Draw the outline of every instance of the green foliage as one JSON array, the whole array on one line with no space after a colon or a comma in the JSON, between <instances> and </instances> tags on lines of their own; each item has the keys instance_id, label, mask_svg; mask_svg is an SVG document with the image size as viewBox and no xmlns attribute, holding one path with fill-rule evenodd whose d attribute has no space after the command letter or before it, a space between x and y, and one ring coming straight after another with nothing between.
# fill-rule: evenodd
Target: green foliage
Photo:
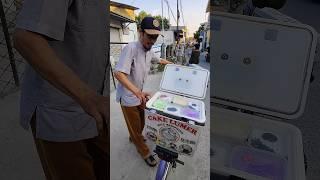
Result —
<instances>
[{"instance_id":1,"label":"green foliage","mask_svg":"<svg viewBox=\"0 0 320 180\"><path fill-rule=\"evenodd\" d=\"M168 30L170 28L170 24L168 19L167 18L163 18L164 30ZM153 17L158 20L160 22L160 26L162 30L162 17L159 15Z\"/></svg>"},{"instance_id":2,"label":"green foliage","mask_svg":"<svg viewBox=\"0 0 320 180\"><path fill-rule=\"evenodd\" d=\"M143 18L148 17L146 16L150 16L152 15L145 12L146 11L142 11L136 16L136 20L139 26Z\"/></svg>"},{"instance_id":3,"label":"green foliage","mask_svg":"<svg viewBox=\"0 0 320 180\"><path fill-rule=\"evenodd\" d=\"M196 39L198 43L200 40L199 35L200 37L200 32L204 30L204 25L201 25L198 29L194 34L194 39Z\"/></svg>"},{"instance_id":4,"label":"green foliage","mask_svg":"<svg viewBox=\"0 0 320 180\"><path fill-rule=\"evenodd\" d=\"M161 64L158 64L157 68L158 72L163 72L164 71L165 65ZM167 58L168 61L174 62L174 59L170 58Z\"/></svg>"},{"instance_id":5,"label":"green foliage","mask_svg":"<svg viewBox=\"0 0 320 180\"><path fill-rule=\"evenodd\" d=\"M139 27L140 25L140 24L143 18L147 17L148 16L152 16L152 15L144 11L141 11L136 17L136 21ZM170 24L168 19L167 18L163 18L164 28L166 30L168 30L170 28ZM154 18L158 20L160 24L160 28L162 28L162 19L160 15L156 15L158 16L153 16Z\"/></svg>"},{"instance_id":6,"label":"green foliage","mask_svg":"<svg viewBox=\"0 0 320 180\"><path fill-rule=\"evenodd\" d=\"M158 72L163 72L164 70L165 65L159 64L157 68L158 68Z\"/></svg>"}]
</instances>

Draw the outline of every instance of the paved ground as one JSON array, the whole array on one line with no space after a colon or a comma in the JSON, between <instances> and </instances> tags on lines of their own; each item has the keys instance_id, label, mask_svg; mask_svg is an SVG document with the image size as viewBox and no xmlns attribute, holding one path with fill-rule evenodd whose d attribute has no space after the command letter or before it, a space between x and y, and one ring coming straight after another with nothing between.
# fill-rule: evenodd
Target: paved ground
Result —
<instances>
[{"instance_id":1,"label":"paved ground","mask_svg":"<svg viewBox=\"0 0 320 180\"><path fill-rule=\"evenodd\" d=\"M19 106L19 95L20 91L5 97L4 99L0 99L0 173L0 180L43 180L44 176L36 151L32 138L31 133L22 129L19 124L19 116L18 112Z\"/></svg>"},{"instance_id":2,"label":"paved ground","mask_svg":"<svg viewBox=\"0 0 320 180\"><path fill-rule=\"evenodd\" d=\"M136 150L134 145L128 141L128 133L124 119L119 106L115 101L115 92L112 92L110 100L111 106L111 162L111 179L114 180L126 179L131 180L151 180L155 178L156 168L151 168L145 164L145 163L140 157ZM184 166L178 164L177 169L168 177L173 180L205 180L209 179L210 164L209 159L209 143L210 139L209 134L210 121L207 121L206 125L201 134L199 145L195 154L193 157L187 157L179 156L179 159L185 162ZM154 92L158 91L162 73L158 73L154 75L150 75L145 87L146 91ZM207 111L207 120L210 116L209 112L209 94L210 90L208 89L205 102ZM200 65L205 68L209 69L209 64L205 62L202 55ZM155 147L148 141L148 144L151 150Z\"/></svg>"}]
</instances>

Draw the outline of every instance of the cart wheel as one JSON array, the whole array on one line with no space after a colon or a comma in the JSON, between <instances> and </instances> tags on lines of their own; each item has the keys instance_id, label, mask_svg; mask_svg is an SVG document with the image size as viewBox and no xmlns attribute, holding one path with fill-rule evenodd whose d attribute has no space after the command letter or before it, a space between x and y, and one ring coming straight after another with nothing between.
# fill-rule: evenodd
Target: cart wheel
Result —
<instances>
[{"instance_id":1,"label":"cart wheel","mask_svg":"<svg viewBox=\"0 0 320 180\"><path fill-rule=\"evenodd\" d=\"M165 172L167 168L168 164L169 165L166 161L162 160L160 160L157 171L156 176L156 180L162 180L166 179L166 172Z\"/></svg>"}]
</instances>

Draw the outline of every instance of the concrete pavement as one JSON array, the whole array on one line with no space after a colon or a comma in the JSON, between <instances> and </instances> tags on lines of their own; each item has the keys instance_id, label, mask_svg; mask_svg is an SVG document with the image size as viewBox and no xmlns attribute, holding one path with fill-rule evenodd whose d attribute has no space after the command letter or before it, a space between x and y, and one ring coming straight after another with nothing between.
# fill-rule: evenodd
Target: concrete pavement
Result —
<instances>
[{"instance_id":1,"label":"concrete pavement","mask_svg":"<svg viewBox=\"0 0 320 180\"><path fill-rule=\"evenodd\" d=\"M19 124L19 97L20 91L13 94L7 96L3 99L0 99L0 165L0 180L43 180L45 179L35 147L32 137L31 132L25 131Z\"/></svg>"}]
</instances>

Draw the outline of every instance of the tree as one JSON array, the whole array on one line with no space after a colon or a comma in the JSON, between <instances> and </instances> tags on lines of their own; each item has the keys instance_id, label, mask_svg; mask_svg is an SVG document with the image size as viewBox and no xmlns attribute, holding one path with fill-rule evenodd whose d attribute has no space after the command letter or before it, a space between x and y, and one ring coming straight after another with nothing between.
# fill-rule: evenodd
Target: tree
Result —
<instances>
[{"instance_id":1,"label":"tree","mask_svg":"<svg viewBox=\"0 0 320 180\"><path fill-rule=\"evenodd\" d=\"M194 34L194 39L196 39L198 43L199 41L200 43L200 34L202 30L203 32L204 28L204 24L202 24Z\"/></svg>"},{"instance_id":2,"label":"tree","mask_svg":"<svg viewBox=\"0 0 320 180\"><path fill-rule=\"evenodd\" d=\"M136 21L139 27L140 25L140 24L143 18L148 17L146 16L151 16L158 20L160 24L160 28L162 28L162 17L160 15L154 16L153 16L144 11L141 11L136 17ZM167 30L170 28L170 24L168 19L167 18L163 18L164 25L164 29Z\"/></svg>"},{"instance_id":3,"label":"tree","mask_svg":"<svg viewBox=\"0 0 320 180\"><path fill-rule=\"evenodd\" d=\"M136 21L139 26L143 18L148 17L146 16L150 16L152 15L145 12L146 11L141 11L136 17Z\"/></svg>"},{"instance_id":4,"label":"tree","mask_svg":"<svg viewBox=\"0 0 320 180\"><path fill-rule=\"evenodd\" d=\"M164 17L163 20L164 26L164 30L169 30L170 26L170 24L168 19ZM159 15L153 17L158 20L160 24L160 28L162 29L162 17Z\"/></svg>"}]
</instances>

